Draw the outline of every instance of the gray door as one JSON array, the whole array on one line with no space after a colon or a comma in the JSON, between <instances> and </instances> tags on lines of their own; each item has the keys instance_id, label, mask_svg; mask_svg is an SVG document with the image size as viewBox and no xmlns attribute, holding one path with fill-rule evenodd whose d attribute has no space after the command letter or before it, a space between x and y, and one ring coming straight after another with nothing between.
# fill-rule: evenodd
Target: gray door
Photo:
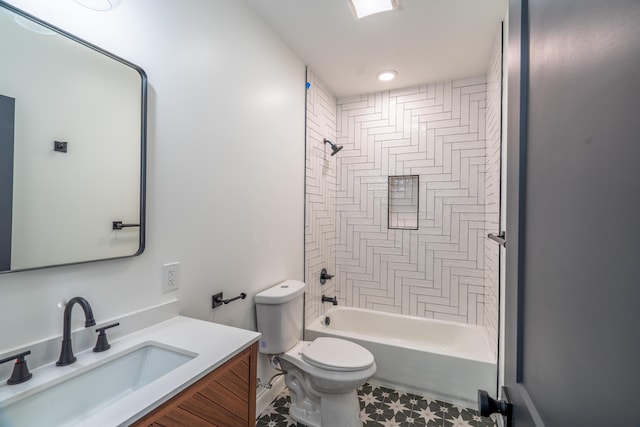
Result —
<instances>
[{"instance_id":1,"label":"gray door","mask_svg":"<svg viewBox=\"0 0 640 427\"><path fill-rule=\"evenodd\" d=\"M505 382L514 404L514 426L566 427L571 426L640 426L640 0L510 0L509 76L507 252Z\"/></svg>"}]
</instances>

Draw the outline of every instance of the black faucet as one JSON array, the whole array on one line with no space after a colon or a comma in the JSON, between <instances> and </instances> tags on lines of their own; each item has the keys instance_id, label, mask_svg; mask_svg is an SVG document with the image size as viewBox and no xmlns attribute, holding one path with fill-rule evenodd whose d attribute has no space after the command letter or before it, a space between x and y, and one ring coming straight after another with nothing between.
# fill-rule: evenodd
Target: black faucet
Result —
<instances>
[{"instance_id":1,"label":"black faucet","mask_svg":"<svg viewBox=\"0 0 640 427\"><path fill-rule=\"evenodd\" d=\"M338 298L334 296L333 298L323 295L322 296L322 302L331 302L332 304L337 306L338 304L337 299Z\"/></svg>"},{"instance_id":2,"label":"black faucet","mask_svg":"<svg viewBox=\"0 0 640 427\"><path fill-rule=\"evenodd\" d=\"M63 337L61 351L59 359L56 363L57 366L65 366L73 363L77 360L73 353L71 338L71 315L73 306L77 303L82 307L85 315L85 327L95 326L96 323L94 319L91 307L87 300L81 297L74 297L66 304L64 312L63 333Z\"/></svg>"}]
</instances>

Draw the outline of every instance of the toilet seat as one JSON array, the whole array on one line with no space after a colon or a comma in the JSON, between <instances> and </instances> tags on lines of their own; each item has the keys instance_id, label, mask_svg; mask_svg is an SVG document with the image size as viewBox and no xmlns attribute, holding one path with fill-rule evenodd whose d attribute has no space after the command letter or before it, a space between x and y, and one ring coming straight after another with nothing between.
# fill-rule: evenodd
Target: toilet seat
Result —
<instances>
[{"instance_id":1,"label":"toilet seat","mask_svg":"<svg viewBox=\"0 0 640 427\"><path fill-rule=\"evenodd\" d=\"M345 372L359 371L371 367L374 363L374 357L367 349L355 343L342 339L327 337L319 337L312 342L301 351L301 357L305 362L322 369Z\"/></svg>"}]
</instances>

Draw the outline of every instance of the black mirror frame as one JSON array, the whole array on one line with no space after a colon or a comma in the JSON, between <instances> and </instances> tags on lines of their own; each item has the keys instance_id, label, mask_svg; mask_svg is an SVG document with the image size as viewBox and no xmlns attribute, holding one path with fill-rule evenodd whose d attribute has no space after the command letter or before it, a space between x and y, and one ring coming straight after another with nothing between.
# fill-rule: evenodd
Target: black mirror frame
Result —
<instances>
[{"instance_id":1,"label":"black mirror frame","mask_svg":"<svg viewBox=\"0 0 640 427\"><path fill-rule=\"evenodd\" d=\"M103 258L66 263L39 266L21 269L0 271L0 274L34 270L46 268L81 264L140 256L144 251L146 243L146 167L147 145L147 86L148 84L146 72L140 67L118 56L67 32L1 0L0 1L0 8L3 8L15 14L38 24L52 31L121 63L133 69L140 75L141 81L141 113L140 158L140 193L139 244L138 251L134 254L115 257Z\"/></svg>"}]
</instances>

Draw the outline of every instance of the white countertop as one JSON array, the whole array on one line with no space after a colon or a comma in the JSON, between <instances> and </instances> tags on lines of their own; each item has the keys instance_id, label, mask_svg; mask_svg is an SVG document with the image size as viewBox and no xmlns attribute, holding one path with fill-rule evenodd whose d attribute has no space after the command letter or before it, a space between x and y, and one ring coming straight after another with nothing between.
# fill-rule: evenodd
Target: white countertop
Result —
<instances>
[{"instance_id":1,"label":"white countertop","mask_svg":"<svg viewBox=\"0 0 640 427\"><path fill-rule=\"evenodd\" d=\"M77 426L87 427L126 426L157 407L224 363L260 338L260 334L256 332L189 318L178 316L171 319L146 328L117 339L110 340L111 348L105 352L95 353L90 350L76 353L77 361L71 365L63 367L56 367L54 362L31 371L34 377L25 383L9 386L5 384L0 387L0 404L43 389L46 385L63 377L70 376L90 365L101 362L144 342L153 342L195 353L196 357L154 381L93 414L87 414Z\"/></svg>"}]
</instances>

